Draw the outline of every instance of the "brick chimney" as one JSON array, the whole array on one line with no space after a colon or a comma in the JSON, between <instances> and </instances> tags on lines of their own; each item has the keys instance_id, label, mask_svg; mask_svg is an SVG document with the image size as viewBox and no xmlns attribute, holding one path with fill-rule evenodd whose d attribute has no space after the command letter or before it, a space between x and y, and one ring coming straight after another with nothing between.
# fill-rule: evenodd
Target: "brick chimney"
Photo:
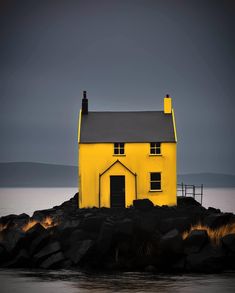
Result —
<instances>
[{"instance_id":1,"label":"brick chimney","mask_svg":"<svg viewBox=\"0 0 235 293\"><path fill-rule=\"evenodd\" d=\"M88 100L86 94L88 93L85 91L83 91L82 107L82 114L87 115L88 113Z\"/></svg>"},{"instance_id":2,"label":"brick chimney","mask_svg":"<svg viewBox=\"0 0 235 293\"><path fill-rule=\"evenodd\" d=\"M164 98L164 114L171 114L172 112L172 101L171 97L167 94Z\"/></svg>"}]
</instances>

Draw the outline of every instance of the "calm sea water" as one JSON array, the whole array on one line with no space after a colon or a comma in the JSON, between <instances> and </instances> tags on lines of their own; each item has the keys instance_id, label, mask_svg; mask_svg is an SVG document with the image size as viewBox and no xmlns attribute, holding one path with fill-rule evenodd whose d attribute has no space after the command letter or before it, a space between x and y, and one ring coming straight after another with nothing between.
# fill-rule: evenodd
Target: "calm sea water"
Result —
<instances>
[{"instance_id":1,"label":"calm sea water","mask_svg":"<svg viewBox=\"0 0 235 293\"><path fill-rule=\"evenodd\" d=\"M70 293L86 293L90 292L95 293L126 292L136 293L147 292L170 293L188 293L207 292L220 293L235 292L235 273L226 273L218 275L199 275L195 274L187 275L155 275L147 273L139 273L133 272L110 274L90 274L72 271L34 271L0 270L0 292L3 293L57 293L61 292Z\"/></svg>"},{"instance_id":2,"label":"calm sea water","mask_svg":"<svg viewBox=\"0 0 235 293\"><path fill-rule=\"evenodd\" d=\"M228 292L235 292L235 272L226 273L217 275L199 275L195 274L185 275L155 275L147 273L138 273L134 272L110 274L89 274L82 272L69 270L55 271L43 271L7 270L0 270L0 293L57 293L61 292L72 293L85 293L89 292L96 293L123 292L142 293L140 292L178 293L211 292L215 293ZM0 188L0 216L14 213L17 214L24 212L30 215L37 209L46 209L60 204L64 201L69 199L77 192L76 188ZM209 188L204 190L203 204L205 207L212 206L228 212L235 212L235 188Z\"/></svg>"},{"instance_id":3,"label":"calm sea water","mask_svg":"<svg viewBox=\"0 0 235 293\"><path fill-rule=\"evenodd\" d=\"M24 212L30 215L36 210L51 208L52 207L60 204L66 200L70 199L77 192L77 188L0 188L0 216L11 214L19 214ZM203 202L203 206L208 207L210 206L221 209L221 211L226 212L231 212L235 213L235 188L205 188L204 191Z\"/></svg>"}]
</instances>

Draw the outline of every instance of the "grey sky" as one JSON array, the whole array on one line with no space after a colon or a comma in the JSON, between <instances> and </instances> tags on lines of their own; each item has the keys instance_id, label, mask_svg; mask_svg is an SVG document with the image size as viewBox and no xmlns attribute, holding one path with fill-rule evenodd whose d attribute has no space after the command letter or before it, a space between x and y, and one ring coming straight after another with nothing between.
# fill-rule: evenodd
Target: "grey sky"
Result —
<instances>
[{"instance_id":1,"label":"grey sky","mask_svg":"<svg viewBox=\"0 0 235 293\"><path fill-rule=\"evenodd\" d=\"M178 168L180 173L208 171L235 174L234 132L235 116L234 86L235 58L235 2L228 0L162 1L152 0L131 0L36 1L11 1L3 0L0 6L0 161L31 161L70 164L77 164L77 121L81 100L82 90L88 90L89 110L161 110L163 106L163 97L167 93L172 96L175 110L178 134Z\"/></svg>"}]
</instances>

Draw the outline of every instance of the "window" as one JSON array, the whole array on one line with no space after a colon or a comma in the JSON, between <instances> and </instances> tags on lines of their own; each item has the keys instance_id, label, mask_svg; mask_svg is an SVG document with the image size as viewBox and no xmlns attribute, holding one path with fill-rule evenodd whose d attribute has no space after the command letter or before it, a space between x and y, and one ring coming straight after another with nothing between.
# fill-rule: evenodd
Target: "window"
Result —
<instances>
[{"instance_id":1,"label":"window","mask_svg":"<svg viewBox=\"0 0 235 293\"><path fill-rule=\"evenodd\" d=\"M124 155L124 143L114 143L114 154L117 155Z\"/></svg>"},{"instance_id":2,"label":"window","mask_svg":"<svg viewBox=\"0 0 235 293\"><path fill-rule=\"evenodd\" d=\"M153 172L155 173L150 173L150 188L151 192L153 190L161 190L161 173L159 172Z\"/></svg>"},{"instance_id":3,"label":"window","mask_svg":"<svg viewBox=\"0 0 235 293\"><path fill-rule=\"evenodd\" d=\"M150 145L150 154L154 154L159 155L161 154L161 143L159 142L151 142Z\"/></svg>"}]
</instances>

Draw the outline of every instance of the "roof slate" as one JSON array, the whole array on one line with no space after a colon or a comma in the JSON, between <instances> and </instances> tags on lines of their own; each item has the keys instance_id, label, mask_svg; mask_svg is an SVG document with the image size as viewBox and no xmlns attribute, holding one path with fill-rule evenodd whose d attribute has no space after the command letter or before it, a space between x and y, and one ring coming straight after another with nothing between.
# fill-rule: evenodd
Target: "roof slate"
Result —
<instances>
[{"instance_id":1,"label":"roof slate","mask_svg":"<svg viewBox=\"0 0 235 293\"><path fill-rule=\"evenodd\" d=\"M174 128L173 123L172 114L166 114L162 111L143 111L139 112L90 112L86 115L82 115L80 135L80 143L90 143L113 142L175 142Z\"/></svg>"}]
</instances>

